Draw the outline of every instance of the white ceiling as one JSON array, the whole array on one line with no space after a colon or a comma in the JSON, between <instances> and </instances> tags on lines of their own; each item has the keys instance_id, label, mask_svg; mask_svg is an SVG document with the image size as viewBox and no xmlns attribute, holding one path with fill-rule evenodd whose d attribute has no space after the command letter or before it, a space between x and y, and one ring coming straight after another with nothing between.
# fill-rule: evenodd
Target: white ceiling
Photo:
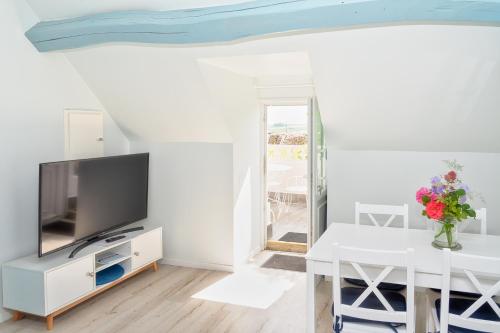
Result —
<instances>
[{"instance_id":1,"label":"white ceiling","mask_svg":"<svg viewBox=\"0 0 500 333\"><path fill-rule=\"evenodd\" d=\"M203 78L199 61L209 59L218 66L245 76L254 76L267 66L265 60L258 66L248 62L253 59L266 59L275 64L282 58L284 63L296 63L300 68L289 68L290 71L307 71L306 65L297 54L307 55L330 147L337 149L500 152L500 43L500 27L436 26L398 26L338 31L271 38L228 45L200 47L163 47L139 45L107 45L66 52L67 57L115 119L137 137L153 141L187 141L230 142L232 138L216 98ZM279 71L284 74L286 66L282 66ZM240 112L236 106L234 113Z\"/></svg>"},{"instance_id":2,"label":"white ceiling","mask_svg":"<svg viewBox=\"0 0 500 333\"><path fill-rule=\"evenodd\" d=\"M105 12L115 11L136 10L168 10L205 7L247 2L249 0L26 0L27 2L37 14L41 20L50 20L75 17Z\"/></svg>"},{"instance_id":3,"label":"white ceiling","mask_svg":"<svg viewBox=\"0 0 500 333\"><path fill-rule=\"evenodd\" d=\"M201 61L220 68L228 70L234 73L255 78L263 77L282 76L310 76L312 73L308 53L306 52L292 52L288 53L263 54L253 55L247 55L228 57L220 57L199 59Z\"/></svg>"}]
</instances>

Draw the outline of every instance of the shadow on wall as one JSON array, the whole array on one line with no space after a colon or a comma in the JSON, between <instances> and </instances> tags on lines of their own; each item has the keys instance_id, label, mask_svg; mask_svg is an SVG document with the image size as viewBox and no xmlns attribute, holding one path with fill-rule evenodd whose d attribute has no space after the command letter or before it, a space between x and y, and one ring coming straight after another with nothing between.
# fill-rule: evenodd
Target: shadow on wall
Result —
<instances>
[{"instance_id":1,"label":"shadow on wall","mask_svg":"<svg viewBox=\"0 0 500 333\"><path fill-rule=\"evenodd\" d=\"M234 236L233 240L234 244L233 250L234 252L234 269L236 270L240 265L245 264L249 256L254 249L252 247L252 222L258 223L258 220L253 213L252 196L252 184L251 180L252 174L250 167L247 169L240 186L238 194L235 196L233 216Z\"/></svg>"}]
</instances>

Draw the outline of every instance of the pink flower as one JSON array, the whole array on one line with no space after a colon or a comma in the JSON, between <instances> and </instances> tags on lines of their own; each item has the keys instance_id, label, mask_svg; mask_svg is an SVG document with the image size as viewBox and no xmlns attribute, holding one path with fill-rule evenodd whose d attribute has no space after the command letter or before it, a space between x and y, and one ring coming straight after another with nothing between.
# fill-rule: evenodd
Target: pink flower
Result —
<instances>
[{"instance_id":1,"label":"pink flower","mask_svg":"<svg viewBox=\"0 0 500 333\"><path fill-rule=\"evenodd\" d=\"M426 212L428 217L434 220L439 220L443 217L443 213L445 206L446 205L438 201L432 200L426 205Z\"/></svg>"},{"instance_id":2,"label":"pink flower","mask_svg":"<svg viewBox=\"0 0 500 333\"><path fill-rule=\"evenodd\" d=\"M421 199L425 196L429 196L427 197L431 198L432 194L431 190L427 189L429 188L422 187L416 193L416 199L419 203L423 204L423 199Z\"/></svg>"}]
</instances>

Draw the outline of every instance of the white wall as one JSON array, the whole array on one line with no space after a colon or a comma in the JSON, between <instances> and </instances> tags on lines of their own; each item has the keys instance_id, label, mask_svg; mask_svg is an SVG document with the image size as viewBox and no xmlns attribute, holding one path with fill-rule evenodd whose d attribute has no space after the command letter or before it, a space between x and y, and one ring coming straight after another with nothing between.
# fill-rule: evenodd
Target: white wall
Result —
<instances>
[{"instance_id":1,"label":"white wall","mask_svg":"<svg viewBox=\"0 0 500 333\"><path fill-rule=\"evenodd\" d=\"M328 154L328 223L336 222L353 223L354 219L354 202L358 201L366 203L385 204L409 204L410 222L410 228L426 228L426 219L421 216L422 206L415 202L415 193L421 186L429 186L430 178L436 175L442 174L446 171L446 165L441 161L455 159L465 167L460 177L473 191L481 193L487 203L477 199L472 203L474 208L486 207L488 218L488 233L500 235L500 178L498 174L500 167L500 154L471 153L422 152L400 151L340 151L330 150ZM477 225L475 229L479 230Z\"/></svg>"},{"instance_id":2,"label":"white wall","mask_svg":"<svg viewBox=\"0 0 500 333\"><path fill-rule=\"evenodd\" d=\"M24 36L25 26L37 19L23 1L15 0L0 1L0 55L0 154L2 159L0 165L0 263L35 252L37 245L38 163L64 159L64 141L63 108L104 109L63 55L57 54L39 54ZM128 149L128 141L106 113L105 120L105 152L109 154L126 153ZM9 314L2 310L0 302L0 321L7 319Z\"/></svg>"},{"instance_id":3,"label":"white wall","mask_svg":"<svg viewBox=\"0 0 500 333\"><path fill-rule=\"evenodd\" d=\"M143 152L150 152L149 204L147 223L163 226L164 254L164 262L174 265L225 270L231 270L233 262L232 189L233 174L232 167L232 145L221 143L157 143L131 142L131 151L136 153Z\"/></svg>"},{"instance_id":4,"label":"white wall","mask_svg":"<svg viewBox=\"0 0 500 333\"><path fill-rule=\"evenodd\" d=\"M326 131L331 147L340 150L382 150L500 152L500 113L497 108L500 103L500 42L500 28L479 26L406 25L338 31L323 35L324 42L321 51L315 49L311 56L314 82ZM323 38L321 33L313 39Z\"/></svg>"},{"instance_id":5,"label":"white wall","mask_svg":"<svg viewBox=\"0 0 500 333\"><path fill-rule=\"evenodd\" d=\"M200 67L213 101L221 110L227 123L232 139L233 163L233 218L234 252L233 256L235 268L248 260L250 256L260 250L263 231L261 197L260 156L261 110L253 79L200 61Z\"/></svg>"}]
</instances>

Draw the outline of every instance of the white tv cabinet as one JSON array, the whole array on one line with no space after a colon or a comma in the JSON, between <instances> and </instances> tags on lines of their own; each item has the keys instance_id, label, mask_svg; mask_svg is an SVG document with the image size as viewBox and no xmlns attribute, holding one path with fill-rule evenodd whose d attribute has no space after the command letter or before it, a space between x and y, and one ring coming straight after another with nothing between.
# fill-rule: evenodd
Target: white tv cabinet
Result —
<instances>
[{"instance_id":1,"label":"white tv cabinet","mask_svg":"<svg viewBox=\"0 0 500 333\"><path fill-rule=\"evenodd\" d=\"M148 269L158 270L157 261L162 258L162 227L156 227L125 234L126 237L112 243L107 243L103 240L95 243L82 250L72 259L68 258L71 248L40 258L35 254L2 264L3 296L3 306L14 311L13 320L21 320L25 314L30 314L45 317L48 331L53 328L54 317L137 274ZM125 274L119 279L104 285L96 286L96 272L115 264L119 264L125 269ZM108 253L114 253L120 255L115 260L105 265L98 264L97 259Z\"/></svg>"}]
</instances>

